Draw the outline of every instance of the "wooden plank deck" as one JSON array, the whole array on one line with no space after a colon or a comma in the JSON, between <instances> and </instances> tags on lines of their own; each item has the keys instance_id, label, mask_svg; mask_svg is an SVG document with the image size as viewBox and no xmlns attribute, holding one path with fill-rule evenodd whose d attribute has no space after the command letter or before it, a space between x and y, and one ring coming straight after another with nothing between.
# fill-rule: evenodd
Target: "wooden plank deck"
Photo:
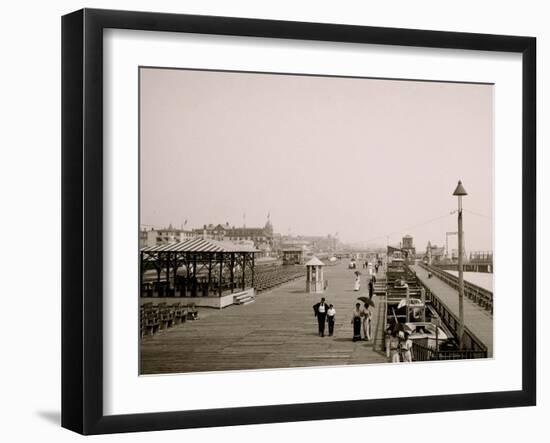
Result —
<instances>
[{"instance_id":1,"label":"wooden plank deck","mask_svg":"<svg viewBox=\"0 0 550 443\"><path fill-rule=\"evenodd\" d=\"M317 322L311 306L319 301L322 295L306 294L304 277L257 296L255 303L244 306L231 306L222 310L200 309L200 320L190 321L141 340L140 349L141 374L171 373L247 369L300 367L376 363L387 363L386 355L373 349L373 341L352 342L351 313L358 296L369 295L364 275L360 292L353 292L354 273L344 263L325 268L325 278L329 281L327 290L323 295L329 303L335 304L336 312L335 335L328 338L328 325L325 337L319 337L317 333ZM373 310L373 330L376 330L380 311L377 306ZM162 299L168 303L181 299Z\"/></svg>"},{"instance_id":2,"label":"wooden plank deck","mask_svg":"<svg viewBox=\"0 0 550 443\"><path fill-rule=\"evenodd\" d=\"M464 297L464 320L465 324L488 348L488 355L493 357L493 319L490 312ZM454 289L436 277L428 278L428 272L417 264L410 267L426 287L433 293L457 316L459 311L458 304L458 292Z\"/></svg>"}]
</instances>

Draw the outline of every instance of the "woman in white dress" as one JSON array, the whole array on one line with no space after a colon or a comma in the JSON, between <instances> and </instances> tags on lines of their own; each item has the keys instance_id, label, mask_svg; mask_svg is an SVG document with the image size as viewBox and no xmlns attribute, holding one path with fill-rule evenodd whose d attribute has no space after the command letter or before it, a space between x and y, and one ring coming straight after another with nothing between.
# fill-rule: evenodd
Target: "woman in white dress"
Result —
<instances>
[{"instance_id":1,"label":"woman in white dress","mask_svg":"<svg viewBox=\"0 0 550 443\"><path fill-rule=\"evenodd\" d=\"M404 340L400 343L401 357L403 362L412 362L412 341L409 334L405 332L404 336Z\"/></svg>"},{"instance_id":2,"label":"woman in white dress","mask_svg":"<svg viewBox=\"0 0 550 443\"><path fill-rule=\"evenodd\" d=\"M359 273L356 272L355 275L356 275L354 287L354 291L359 291L360 289L360 277Z\"/></svg>"},{"instance_id":3,"label":"woman in white dress","mask_svg":"<svg viewBox=\"0 0 550 443\"><path fill-rule=\"evenodd\" d=\"M401 360L401 344L405 337L403 331L399 331L396 335L392 335L390 342L390 356L392 363L399 363Z\"/></svg>"},{"instance_id":4,"label":"woman in white dress","mask_svg":"<svg viewBox=\"0 0 550 443\"><path fill-rule=\"evenodd\" d=\"M371 320L372 314L370 308L370 306L366 303L365 303L363 308L362 309L362 327L363 331L364 339L365 340L369 341L371 338Z\"/></svg>"}]
</instances>

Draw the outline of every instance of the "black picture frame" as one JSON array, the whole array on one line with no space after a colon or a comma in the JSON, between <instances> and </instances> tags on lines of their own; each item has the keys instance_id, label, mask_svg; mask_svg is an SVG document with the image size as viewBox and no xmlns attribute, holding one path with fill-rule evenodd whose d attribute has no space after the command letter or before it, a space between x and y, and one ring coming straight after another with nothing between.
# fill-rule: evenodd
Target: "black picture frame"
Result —
<instances>
[{"instance_id":1,"label":"black picture frame","mask_svg":"<svg viewBox=\"0 0 550 443\"><path fill-rule=\"evenodd\" d=\"M297 421L525 406L536 405L536 102L536 38L526 37L433 31L206 16L84 9L64 16L62 20L62 426L83 434L95 434ZM518 53L522 55L522 156L523 160L522 197L522 242L522 390L513 391L299 404L293 404L105 416L103 410L102 274L103 254L103 161L103 31L108 28L292 39L438 48L447 48Z\"/></svg>"}]
</instances>

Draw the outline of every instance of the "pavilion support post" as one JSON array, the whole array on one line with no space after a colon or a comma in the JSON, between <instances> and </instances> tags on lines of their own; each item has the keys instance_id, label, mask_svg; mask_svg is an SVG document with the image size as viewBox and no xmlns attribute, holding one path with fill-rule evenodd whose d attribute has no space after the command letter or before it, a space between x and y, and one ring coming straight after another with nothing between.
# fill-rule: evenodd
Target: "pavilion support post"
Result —
<instances>
[{"instance_id":1,"label":"pavilion support post","mask_svg":"<svg viewBox=\"0 0 550 443\"><path fill-rule=\"evenodd\" d=\"M219 288L218 286L219 293L219 297L223 296L222 295L223 289L222 285L223 273L223 253L219 253L220 260L219 261Z\"/></svg>"},{"instance_id":2,"label":"pavilion support post","mask_svg":"<svg viewBox=\"0 0 550 443\"><path fill-rule=\"evenodd\" d=\"M144 257L143 252L140 252L140 293L139 291L140 296L143 296L144 280Z\"/></svg>"},{"instance_id":3,"label":"pavilion support post","mask_svg":"<svg viewBox=\"0 0 550 443\"><path fill-rule=\"evenodd\" d=\"M196 254L197 253L193 254L193 287L192 291L193 296L197 296L198 288L197 268L197 259Z\"/></svg>"},{"instance_id":4,"label":"pavilion support post","mask_svg":"<svg viewBox=\"0 0 550 443\"><path fill-rule=\"evenodd\" d=\"M188 296L191 288L190 287L190 272L189 255L190 254L186 253L181 256L184 261L185 266L186 270L186 276L184 284L184 292L185 296Z\"/></svg>"},{"instance_id":5,"label":"pavilion support post","mask_svg":"<svg viewBox=\"0 0 550 443\"><path fill-rule=\"evenodd\" d=\"M178 264L178 252L174 253L173 270L173 280L174 296L177 290L177 272L179 267Z\"/></svg>"},{"instance_id":6,"label":"pavilion support post","mask_svg":"<svg viewBox=\"0 0 550 443\"><path fill-rule=\"evenodd\" d=\"M253 252L251 255L252 259L251 263L252 265L251 269L252 277L252 288L254 288L255 280L255 255Z\"/></svg>"},{"instance_id":7,"label":"pavilion support post","mask_svg":"<svg viewBox=\"0 0 550 443\"><path fill-rule=\"evenodd\" d=\"M244 292L245 288L246 268L246 253L243 253L242 256L242 289Z\"/></svg>"},{"instance_id":8,"label":"pavilion support post","mask_svg":"<svg viewBox=\"0 0 550 443\"><path fill-rule=\"evenodd\" d=\"M161 260L161 255L157 253L156 257L156 261L157 281L157 286L156 288L157 292L157 296L160 296L161 290L160 284L161 280L162 265Z\"/></svg>"},{"instance_id":9,"label":"pavilion support post","mask_svg":"<svg viewBox=\"0 0 550 443\"><path fill-rule=\"evenodd\" d=\"M208 256L209 257L208 260L209 260L208 265L208 282L207 284L208 292L210 291L212 278L212 253L209 253Z\"/></svg>"},{"instance_id":10,"label":"pavilion support post","mask_svg":"<svg viewBox=\"0 0 550 443\"><path fill-rule=\"evenodd\" d=\"M230 256L230 279L231 293L235 292L234 291L235 285L234 271L235 263L235 253L232 252Z\"/></svg>"},{"instance_id":11,"label":"pavilion support post","mask_svg":"<svg viewBox=\"0 0 550 443\"><path fill-rule=\"evenodd\" d=\"M166 292L165 296L167 296L170 290L170 253L165 253L164 256L165 257L164 264L166 268Z\"/></svg>"}]
</instances>

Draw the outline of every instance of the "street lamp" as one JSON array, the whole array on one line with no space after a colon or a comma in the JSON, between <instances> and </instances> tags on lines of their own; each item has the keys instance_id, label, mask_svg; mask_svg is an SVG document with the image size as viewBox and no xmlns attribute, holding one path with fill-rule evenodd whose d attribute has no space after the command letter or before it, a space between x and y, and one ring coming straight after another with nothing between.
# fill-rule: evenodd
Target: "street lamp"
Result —
<instances>
[{"instance_id":1,"label":"street lamp","mask_svg":"<svg viewBox=\"0 0 550 443\"><path fill-rule=\"evenodd\" d=\"M463 228L462 205L462 197L468 195L460 180L453 194L453 195L458 197L458 270L459 292L459 319L458 338L460 349L462 349L463 345L464 323L464 310L463 306L464 292L463 265Z\"/></svg>"}]
</instances>

